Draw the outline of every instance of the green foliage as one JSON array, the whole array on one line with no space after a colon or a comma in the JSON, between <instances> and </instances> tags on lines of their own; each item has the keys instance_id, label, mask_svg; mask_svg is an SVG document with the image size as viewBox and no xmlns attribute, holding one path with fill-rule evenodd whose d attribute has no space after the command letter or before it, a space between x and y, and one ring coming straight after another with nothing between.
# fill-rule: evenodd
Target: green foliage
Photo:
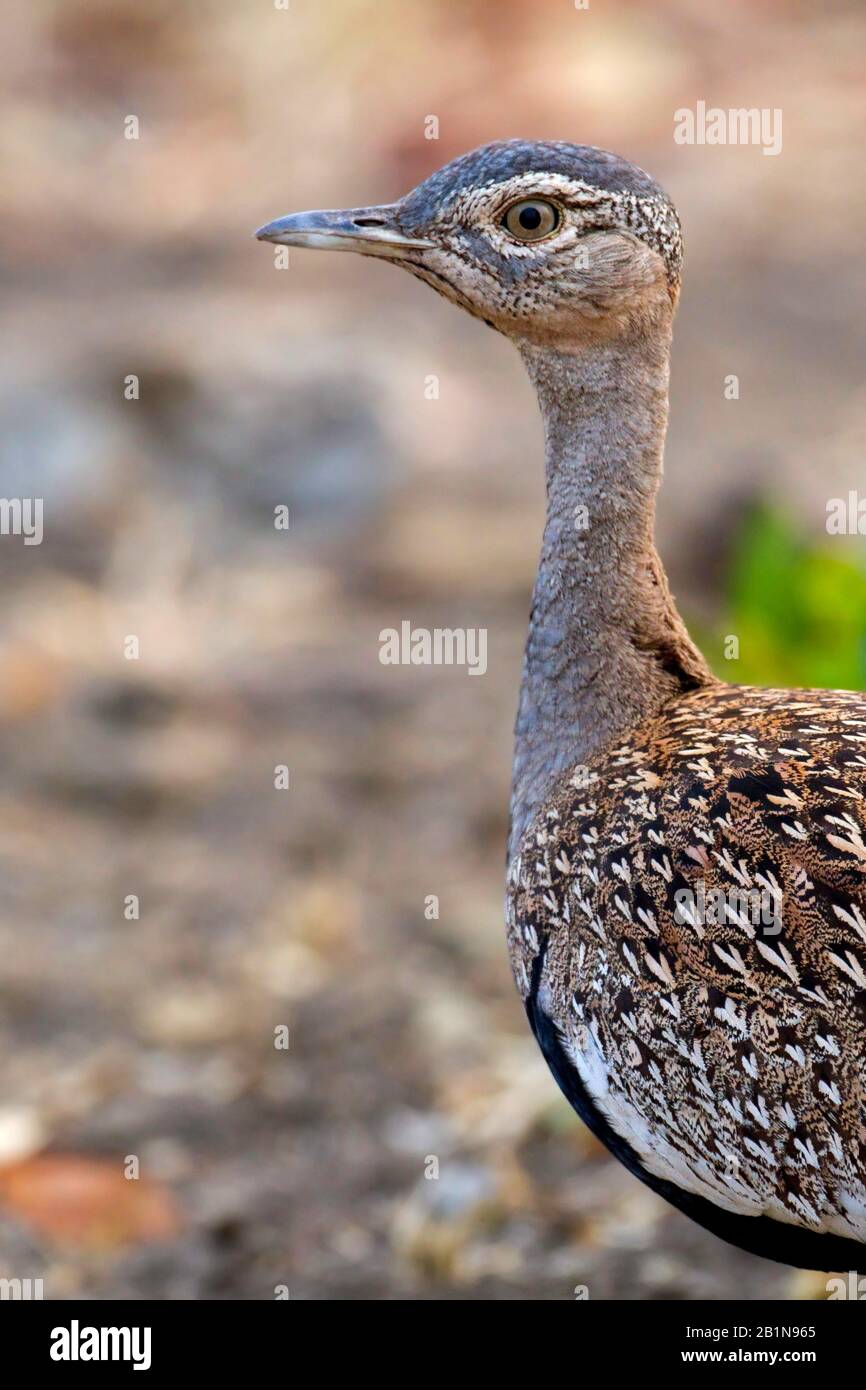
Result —
<instances>
[{"instance_id":1,"label":"green foliage","mask_svg":"<svg viewBox=\"0 0 866 1390\"><path fill-rule=\"evenodd\" d=\"M819 540L805 538L782 512L763 506L753 509L743 523L735 543L726 586L726 616L718 634L702 646L717 675L738 684L835 688L859 690L866 688L866 548L855 539L828 536ZM739 658L725 659L725 639L729 634L739 638Z\"/></svg>"}]
</instances>

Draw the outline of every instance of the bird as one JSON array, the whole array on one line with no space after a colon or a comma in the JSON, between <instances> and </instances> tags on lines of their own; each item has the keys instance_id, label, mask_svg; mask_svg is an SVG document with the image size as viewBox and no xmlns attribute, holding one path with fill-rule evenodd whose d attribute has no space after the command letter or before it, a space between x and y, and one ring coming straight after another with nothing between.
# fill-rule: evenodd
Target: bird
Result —
<instances>
[{"instance_id":1,"label":"bird","mask_svg":"<svg viewBox=\"0 0 866 1390\"><path fill-rule=\"evenodd\" d=\"M449 162L396 202L363 208L292 213L260 227L255 237L281 245L348 251L390 260L514 343L523 359L543 416L546 511L518 700L507 855L506 929L511 966L532 1032L560 1089L585 1124L634 1177L716 1236L755 1255L810 1270L866 1270L866 697L857 692L746 687L715 677L679 615L653 536L668 416L669 358L683 265L682 227L672 199L641 167L606 150L558 141L503 140L482 146Z\"/></svg>"}]
</instances>

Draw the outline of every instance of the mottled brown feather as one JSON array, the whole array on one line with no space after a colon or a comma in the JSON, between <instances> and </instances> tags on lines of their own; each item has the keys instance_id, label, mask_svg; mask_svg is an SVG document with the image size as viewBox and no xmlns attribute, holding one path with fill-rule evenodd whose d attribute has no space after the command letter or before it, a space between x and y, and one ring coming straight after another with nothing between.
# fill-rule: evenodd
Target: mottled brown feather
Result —
<instances>
[{"instance_id":1,"label":"mottled brown feather","mask_svg":"<svg viewBox=\"0 0 866 1390\"><path fill-rule=\"evenodd\" d=\"M683 1186L727 1206L857 1238L866 1224L866 804L866 697L846 692L782 691L715 685L677 698L584 768L561 778L527 833L511 867L508 913L511 958L518 987L526 998L535 957L543 946L545 1005L571 1054L599 1048L608 1068L608 1107L616 1131L633 1138L615 1116L621 1104L641 1119L655 1147L670 1146ZM678 921L675 893L699 879L722 891L776 882L781 892L779 922L754 925L748 916L716 925Z\"/></svg>"}]
</instances>

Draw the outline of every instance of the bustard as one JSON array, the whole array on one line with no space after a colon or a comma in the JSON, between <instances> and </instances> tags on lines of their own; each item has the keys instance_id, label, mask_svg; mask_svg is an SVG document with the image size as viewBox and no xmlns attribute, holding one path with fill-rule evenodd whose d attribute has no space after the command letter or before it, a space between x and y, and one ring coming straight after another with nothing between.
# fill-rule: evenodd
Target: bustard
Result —
<instances>
[{"instance_id":1,"label":"bustard","mask_svg":"<svg viewBox=\"0 0 866 1390\"><path fill-rule=\"evenodd\" d=\"M664 191L642 170L606 151L562 143L490 143L449 163L396 203L362 209L292 213L256 232L265 241L387 257L516 343L535 387L545 422L547 509L516 720L506 920L512 968L535 1036L562 1091L586 1123L635 1176L717 1235L754 1253L806 1268L866 1270L866 698L857 693L736 687L714 678L677 612L652 536L668 408L669 346L680 281L682 245L678 215Z\"/></svg>"}]
</instances>

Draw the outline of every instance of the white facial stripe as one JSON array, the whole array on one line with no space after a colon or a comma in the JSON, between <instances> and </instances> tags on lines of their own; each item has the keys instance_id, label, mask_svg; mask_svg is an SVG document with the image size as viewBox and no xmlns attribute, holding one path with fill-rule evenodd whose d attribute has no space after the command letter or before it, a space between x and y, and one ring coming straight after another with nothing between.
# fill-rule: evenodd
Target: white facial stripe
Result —
<instances>
[{"instance_id":1,"label":"white facial stripe","mask_svg":"<svg viewBox=\"0 0 866 1390\"><path fill-rule=\"evenodd\" d=\"M671 204L665 200L600 189L583 181L571 179L564 175L541 172L530 172L504 180L495 180L478 188L456 194L447 206L448 218L467 222L486 221L513 202L530 195L546 196L568 208L579 211L592 210L602 215L610 228L620 227L631 232L658 253L664 260L671 284L679 283L683 249L678 217ZM532 255L532 243L524 243L523 251ZM494 190L501 190L501 198L493 198Z\"/></svg>"}]
</instances>

